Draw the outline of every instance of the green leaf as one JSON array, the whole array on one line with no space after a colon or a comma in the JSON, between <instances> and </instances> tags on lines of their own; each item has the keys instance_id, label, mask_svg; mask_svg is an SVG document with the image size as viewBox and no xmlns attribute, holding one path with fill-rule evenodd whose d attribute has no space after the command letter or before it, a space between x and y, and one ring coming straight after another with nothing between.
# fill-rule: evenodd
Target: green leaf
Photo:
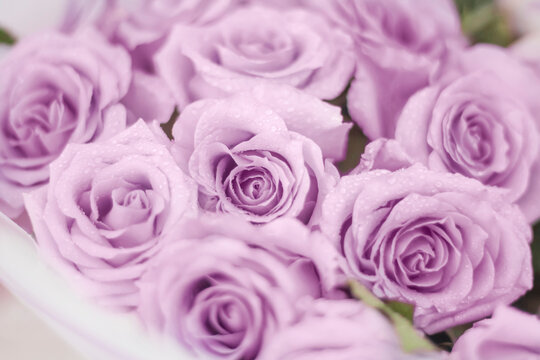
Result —
<instances>
[{"instance_id":1,"label":"green leaf","mask_svg":"<svg viewBox=\"0 0 540 360\"><path fill-rule=\"evenodd\" d=\"M394 313L390 316L389 316L393 323L397 334L401 341L402 346L404 351L410 353L414 352L429 351L433 351L437 350L435 346L428 340L424 337L419 334L418 332L406 318L397 313Z\"/></svg>"},{"instance_id":2,"label":"green leaf","mask_svg":"<svg viewBox=\"0 0 540 360\"><path fill-rule=\"evenodd\" d=\"M420 334L413 326L410 320L400 312L404 310L407 314L411 305L405 304L397 306L395 302L391 305L385 303L374 295L363 285L355 281L350 281L349 285L351 293L354 297L364 302L365 304L378 310L391 321L400 340L404 351L409 353L414 352L436 351L437 349L431 342ZM401 310L397 312L396 308Z\"/></svg>"},{"instance_id":3,"label":"green leaf","mask_svg":"<svg viewBox=\"0 0 540 360\"><path fill-rule=\"evenodd\" d=\"M473 323L465 323L467 324L458 325L446 330L446 332L454 344L460 336L466 331L472 327Z\"/></svg>"},{"instance_id":4,"label":"green leaf","mask_svg":"<svg viewBox=\"0 0 540 360\"><path fill-rule=\"evenodd\" d=\"M468 36L472 43L490 43L502 46L507 46L516 39L512 31L507 19L497 6L492 0L457 0L456 2L461 15L461 20L463 32Z\"/></svg>"},{"instance_id":5,"label":"green leaf","mask_svg":"<svg viewBox=\"0 0 540 360\"><path fill-rule=\"evenodd\" d=\"M0 28L0 44L6 44L11 45L15 43L16 41L15 37L5 30Z\"/></svg>"},{"instance_id":6,"label":"green leaf","mask_svg":"<svg viewBox=\"0 0 540 360\"><path fill-rule=\"evenodd\" d=\"M408 321L412 323L413 321L414 306L410 304L400 302L396 301L387 301L386 304L389 308L398 313L408 320Z\"/></svg>"},{"instance_id":7,"label":"green leaf","mask_svg":"<svg viewBox=\"0 0 540 360\"><path fill-rule=\"evenodd\" d=\"M370 292L366 287L359 283L351 280L349 283L349 287L352 295L356 298L363 301L367 305L374 308L381 310L385 309L385 303Z\"/></svg>"}]
</instances>

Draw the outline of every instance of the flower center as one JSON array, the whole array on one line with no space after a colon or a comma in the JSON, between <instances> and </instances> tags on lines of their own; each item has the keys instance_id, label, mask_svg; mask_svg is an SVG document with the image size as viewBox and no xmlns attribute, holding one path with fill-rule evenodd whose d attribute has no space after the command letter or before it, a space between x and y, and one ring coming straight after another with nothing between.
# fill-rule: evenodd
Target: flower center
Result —
<instances>
[{"instance_id":1,"label":"flower center","mask_svg":"<svg viewBox=\"0 0 540 360\"><path fill-rule=\"evenodd\" d=\"M149 206L149 201L146 192L140 189L136 189L128 192L124 197L124 198L117 201L119 205L129 208L136 209L147 209Z\"/></svg>"},{"instance_id":2,"label":"flower center","mask_svg":"<svg viewBox=\"0 0 540 360\"><path fill-rule=\"evenodd\" d=\"M30 157L42 156L48 154L58 154L65 146L69 137L66 134L73 130L75 125L72 120L75 115L70 105L65 100L63 95L48 89L36 92L35 94L29 94L13 107L10 112L10 120L9 127L5 130L9 143L14 149L18 150L21 156Z\"/></svg>"},{"instance_id":3,"label":"flower center","mask_svg":"<svg viewBox=\"0 0 540 360\"><path fill-rule=\"evenodd\" d=\"M387 245L393 259L392 265L388 264L386 271L392 278L403 286L414 290L432 292L444 286L448 278L447 274L454 272L458 250L454 249L454 242L461 242L461 233L451 219L432 219L422 218L411 221L388 235L389 241Z\"/></svg>"}]
</instances>

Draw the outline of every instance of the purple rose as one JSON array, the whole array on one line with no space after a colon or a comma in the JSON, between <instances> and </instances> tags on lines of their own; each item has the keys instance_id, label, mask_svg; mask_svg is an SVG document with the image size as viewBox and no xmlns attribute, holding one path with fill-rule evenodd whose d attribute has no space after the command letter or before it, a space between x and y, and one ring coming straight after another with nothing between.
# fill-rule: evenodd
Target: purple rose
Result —
<instances>
[{"instance_id":1,"label":"purple rose","mask_svg":"<svg viewBox=\"0 0 540 360\"><path fill-rule=\"evenodd\" d=\"M461 32L459 16L452 0L336 0L328 1L306 2L308 6L319 8L321 12L354 38L357 61L355 78L348 93L348 108L351 116L369 138L388 137L393 136L396 120L407 99L415 92L428 84L429 74L449 49L463 46L466 42Z\"/></svg>"},{"instance_id":2,"label":"purple rose","mask_svg":"<svg viewBox=\"0 0 540 360\"><path fill-rule=\"evenodd\" d=\"M156 65L159 73L171 89L178 103L182 107L196 99L222 96L240 91L247 91L260 82L289 84L322 99L331 99L338 96L345 88L351 77L354 67L351 39L343 32L330 26L319 14L301 9L285 10L281 11L271 8L248 6L233 12L213 25L200 28L181 26L174 28L166 43L156 56Z\"/></svg>"},{"instance_id":3,"label":"purple rose","mask_svg":"<svg viewBox=\"0 0 540 360\"><path fill-rule=\"evenodd\" d=\"M474 178L486 184L507 189L509 201L516 201L531 223L540 217L540 185L535 179L540 176L539 139L538 128L540 121L537 95L540 91L540 77L536 76L534 71L510 56L504 50L493 46L481 45L450 58L439 71L431 86L421 91L411 98L399 119L395 136L409 155L433 169L458 173Z\"/></svg>"},{"instance_id":4,"label":"purple rose","mask_svg":"<svg viewBox=\"0 0 540 360\"><path fill-rule=\"evenodd\" d=\"M196 185L181 171L168 151L165 141L155 134L141 121L108 141L97 144L69 144L58 159L51 164L51 175L49 185L25 196L25 203L32 222L38 246L44 257L85 293L106 305L128 307L137 306L137 289L134 283L144 271L146 261L158 250L161 235L182 218L196 213Z\"/></svg>"},{"instance_id":5,"label":"purple rose","mask_svg":"<svg viewBox=\"0 0 540 360\"><path fill-rule=\"evenodd\" d=\"M477 181L460 175L431 171L418 164L398 171L376 170L343 177L335 189L328 195L323 204L321 230L330 237L347 262L345 273L370 287L377 296L415 304L414 324L428 333L433 333L489 315L498 303L511 303L532 287L532 270L530 246L531 230L518 208L506 202L499 190L487 187Z\"/></svg>"},{"instance_id":6,"label":"purple rose","mask_svg":"<svg viewBox=\"0 0 540 360\"><path fill-rule=\"evenodd\" d=\"M378 359L383 360L404 359L406 355L402 353L401 346L392 326L379 312L362 304L361 302L353 300L331 300L319 299L300 305L304 310L300 319L273 336L265 345L258 359L263 360L272 360L276 359L285 360L329 360L350 359L365 360Z\"/></svg>"},{"instance_id":7,"label":"purple rose","mask_svg":"<svg viewBox=\"0 0 540 360\"><path fill-rule=\"evenodd\" d=\"M22 40L0 62L0 95L3 100L0 105L0 210L14 219L23 212L22 194L47 183L49 176L48 164L60 154L67 143L86 143L109 137L125 127L125 117L115 115L123 107L117 104L127 92L131 78L129 57L122 49L110 46L95 32L89 30L70 36L50 32Z\"/></svg>"},{"instance_id":8,"label":"purple rose","mask_svg":"<svg viewBox=\"0 0 540 360\"><path fill-rule=\"evenodd\" d=\"M134 67L148 73L153 73L154 69L153 58L174 25L179 24L198 26L206 25L213 22L239 6L240 0L129 0L96 0L89 2L70 2L66 16L64 30L68 31L90 25L99 29L111 42L121 44L130 52L134 63Z\"/></svg>"},{"instance_id":9,"label":"purple rose","mask_svg":"<svg viewBox=\"0 0 540 360\"><path fill-rule=\"evenodd\" d=\"M465 332L458 340L454 346L450 359L453 360L481 360L485 359L496 360L516 359L517 360L532 360L540 358L540 321L537 316L525 313L510 307L500 306L495 311L492 318L477 322L474 327Z\"/></svg>"},{"instance_id":10,"label":"purple rose","mask_svg":"<svg viewBox=\"0 0 540 360\"><path fill-rule=\"evenodd\" d=\"M330 162L324 163L324 157L341 158L344 152L349 124L343 124L339 108L327 104L298 90L282 85L261 85L246 93L240 93L225 99L214 99L202 100L190 105L182 112L173 129L179 162L199 185L199 201L203 209L213 212L238 214L255 223L263 223L285 216L298 218L306 224L317 220L320 201L335 183L339 176L336 169Z\"/></svg>"},{"instance_id":11,"label":"purple rose","mask_svg":"<svg viewBox=\"0 0 540 360\"><path fill-rule=\"evenodd\" d=\"M337 273L337 258L331 256L332 248L326 238L310 233L306 227L292 219L282 219L261 227L256 227L236 218L220 217L180 223L166 235L164 248L155 257L147 272L140 281L141 301L139 312L142 320L152 328L170 335L192 351L229 359L254 359L267 339L296 319L301 310L297 306L300 301L324 296L334 283L333 274Z\"/></svg>"}]
</instances>

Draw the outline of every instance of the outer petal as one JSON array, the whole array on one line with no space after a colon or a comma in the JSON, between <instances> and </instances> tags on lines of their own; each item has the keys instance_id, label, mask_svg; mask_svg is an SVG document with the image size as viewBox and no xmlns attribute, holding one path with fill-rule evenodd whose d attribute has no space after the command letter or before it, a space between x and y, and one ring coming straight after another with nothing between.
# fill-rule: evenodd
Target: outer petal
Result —
<instances>
[{"instance_id":1,"label":"outer petal","mask_svg":"<svg viewBox=\"0 0 540 360\"><path fill-rule=\"evenodd\" d=\"M365 149L364 153L361 158L359 165L349 173L351 175L378 169L383 169L391 171L394 171L411 166L415 161L406 153L400 143L395 140L391 139L380 138L368 144Z\"/></svg>"},{"instance_id":2,"label":"outer petal","mask_svg":"<svg viewBox=\"0 0 540 360\"><path fill-rule=\"evenodd\" d=\"M361 56L358 61L356 73L347 97L348 107L352 118L370 139L374 140L380 137L393 137L396 130L396 125L399 116L408 99L418 90L428 85L429 71L401 72L394 69L385 69Z\"/></svg>"},{"instance_id":3,"label":"outer petal","mask_svg":"<svg viewBox=\"0 0 540 360\"><path fill-rule=\"evenodd\" d=\"M341 114L341 109L320 100L302 91L286 85L280 85L267 84L257 86L250 92L255 99L271 108L279 115L283 118L289 130L297 132L313 140L320 146L325 158L336 160L340 160L345 156L346 146L348 139L348 133L352 125L343 122L343 118Z\"/></svg>"},{"instance_id":4,"label":"outer petal","mask_svg":"<svg viewBox=\"0 0 540 360\"><path fill-rule=\"evenodd\" d=\"M160 123L166 123L170 118L173 113L175 106L175 102L169 90L165 85L162 80L156 77L148 75L140 71L133 72L133 79L130 88L122 102L130 111L130 124L140 118L150 121L156 120Z\"/></svg>"},{"instance_id":5,"label":"outer petal","mask_svg":"<svg viewBox=\"0 0 540 360\"><path fill-rule=\"evenodd\" d=\"M504 306L500 305L495 311L492 318L478 322L470 329L465 332L457 341L452 351L450 359L457 360L472 360L491 359L495 360L512 359L535 359L540 357L540 321L537 316L524 313L514 308Z\"/></svg>"},{"instance_id":6,"label":"outer petal","mask_svg":"<svg viewBox=\"0 0 540 360\"><path fill-rule=\"evenodd\" d=\"M400 143L406 152L422 163L427 164L429 155L431 150L426 140L432 116L432 112L439 93L439 89L435 87L430 87L416 93L408 102L403 111L397 124L395 135L396 140Z\"/></svg>"},{"instance_id":7,"label":"outer petal","mask_svg":"<svg viewBox=\"0 0 540 360\"><path fill-rule=\"evenodd\" d=\"M317 301L301 305L307 307L306 314L295 324L284 329L270 340L260 357L266 360L274 359L289 360L334 360L356 359L360 360L375 359L388 360L401 358L401 351L399 342L389 322L379 313L359 302L352 300L329 301L325 300L315 300Z\"/></svg>"}]
</instances>

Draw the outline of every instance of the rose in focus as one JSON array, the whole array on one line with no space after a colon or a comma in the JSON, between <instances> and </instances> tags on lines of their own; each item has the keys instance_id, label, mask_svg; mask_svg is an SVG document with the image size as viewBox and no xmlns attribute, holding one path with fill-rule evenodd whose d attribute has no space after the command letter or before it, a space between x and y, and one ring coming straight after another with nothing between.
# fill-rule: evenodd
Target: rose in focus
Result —
<instances>
[{"instance_id":1,"label":"rose in focus","mask_svg":"<svg viewBox=\"0 0 540 360\"><path fill-rule=\"evenodd\" d=\"M187 177L175 163L167 147L167 140L156 134L141 120L136 124L113 138L99 144L69 145L58 159L51 164L51 176L49 185L26 196L25 202L35 233L38 246L44 257L84 293L105 305L113 307L132 308L138 304L137 288L134 283L144 271L146 262L159 248L161 235L175 223L185 216L195 216L197 212L196 187L192 180Z\"/></svg>"},{"instance_id":2,"label":"rose in focus","mask_svg":"<svg viewBox=\"0 0 540 360\"><path fill-rule=\"evenodd\" d=\"M328 195L323 204L321 228L330 238L346 260L345 273L369 286L378 297L396 300L415 305L414 324L429 334L488 316L498 303L511 303L532 287L532 269L530 248L531 230L518 208L510 205L496 189L486 187L474 180L455 174L447 174L428 170L419 164L393 172L378 170L342 177L337 187Z\"/></svg>"},{"instance_id":3,"label":"rose in focus","mask_svg":"<svg viewBox=\"0 0 540 360\"><path fill-rule=\"evenodd\" d=\"M336 168L324 158L339 158L343 155L349 124L343 124L339 109L286 85L260 85L248 93L240 93L224 99L202 100L192 104L183 111L174 126L175 152L179 162L185 170L199 185L199 201L203 209L213 212L237 214L254 223L265 223L280 217L295 217L306 223L314 222L319 215L320 202L333 186L339 176Z\"/></svg>"}]
</instances>

